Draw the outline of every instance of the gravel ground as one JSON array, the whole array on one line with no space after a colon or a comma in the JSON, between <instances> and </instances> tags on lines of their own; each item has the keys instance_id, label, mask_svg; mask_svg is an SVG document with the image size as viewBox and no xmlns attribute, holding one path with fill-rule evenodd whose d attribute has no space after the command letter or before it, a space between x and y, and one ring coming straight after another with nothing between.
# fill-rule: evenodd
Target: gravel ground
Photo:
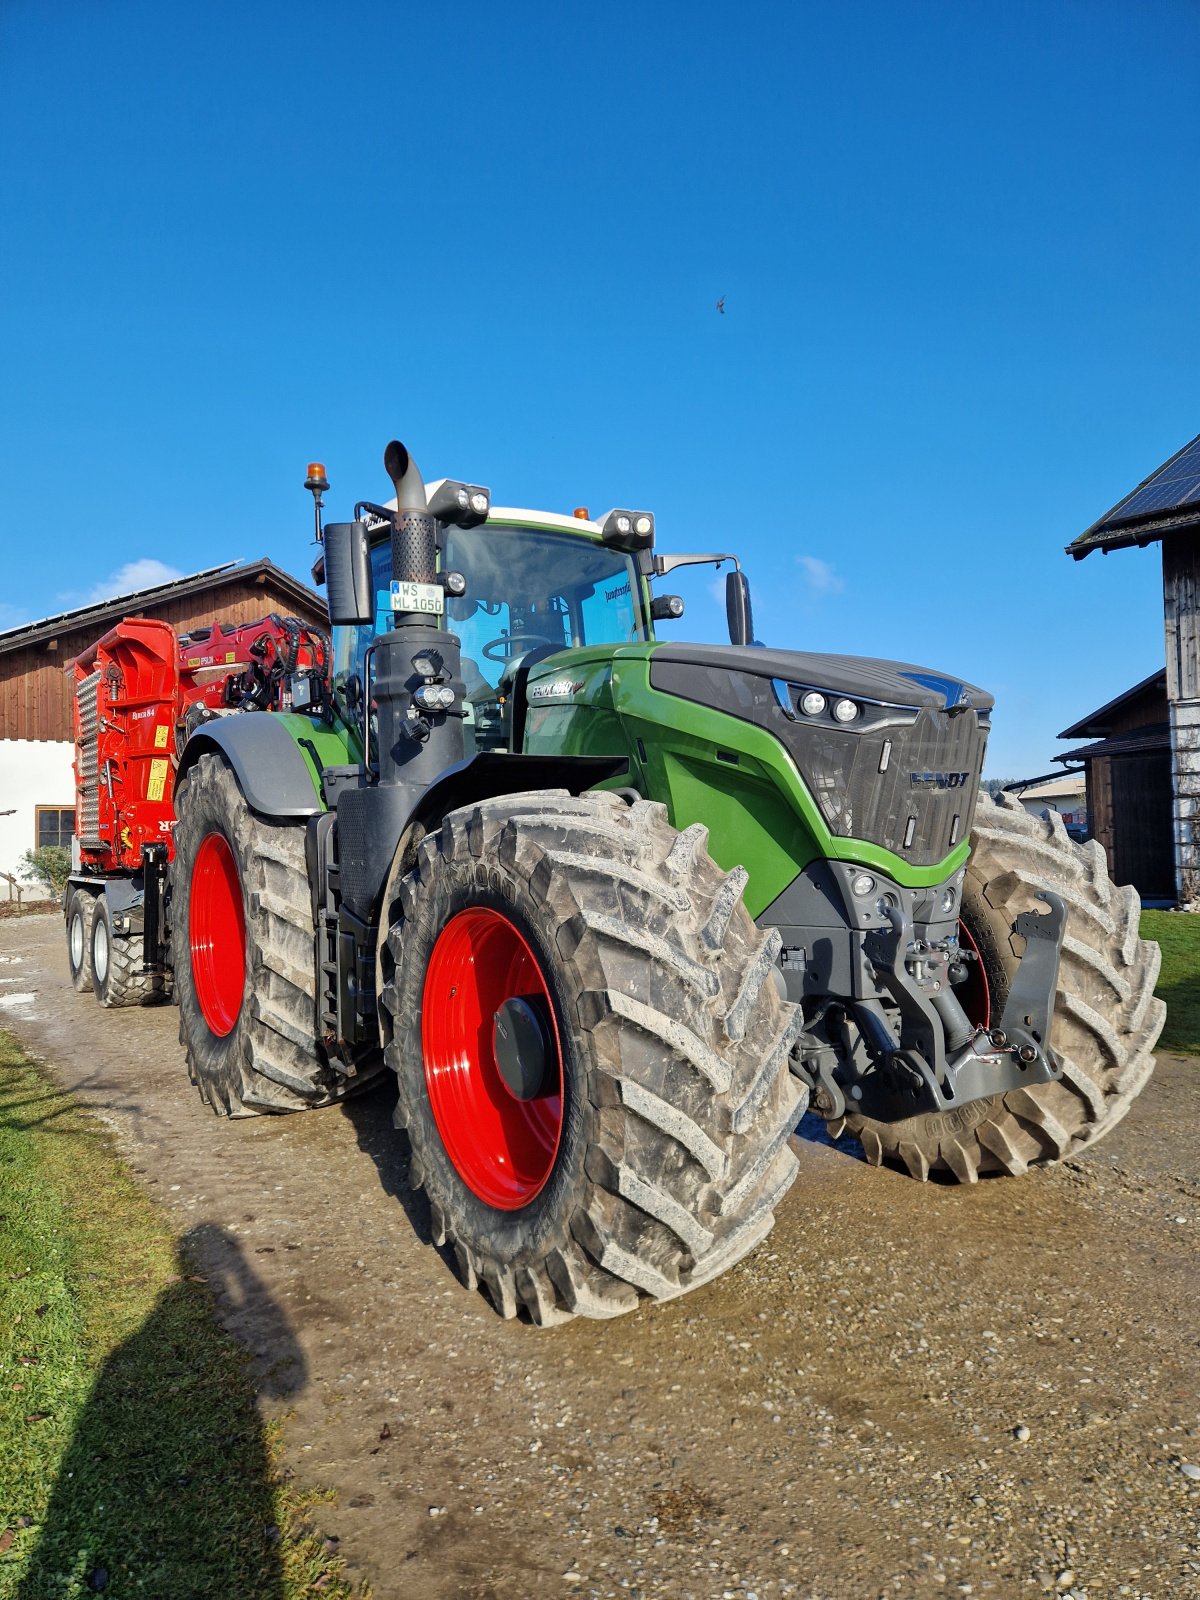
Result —
<instances>
[{"instance_id":1,"label":"gravel ground","mask_svg":"<svg viewBox=\"0 0 1200 1600\"><path fill-rule=\"evenodd\" d=\"M326 1530L381 1600L522 1600L531 1593L752 1600L1040 1594L1200 1599L1200 1450L1196 1136L1200 1064L1168 1056L1124 1123L1084 1161L968 1189L921 1185L828 1146L810 1118L800 1130L801 1175L765 1245L723 1279L685 1299L604 1325L579 1321L547 1332L500 1320L429 1245L426 1208L406 1190L406 1148L390 1126L390 1087L346 1107L285 1119L218 1122L188 1086L172 1008L108 1013L68 987L61 919L42 915L0 925L0 1021L115 1129L130 1162L179 1227L219 1241L222 1317L270 1375L283 1342L298 1376L286 1403L288 1457L302 1481L338 1490Z\"/></svg>"}]
</instances>

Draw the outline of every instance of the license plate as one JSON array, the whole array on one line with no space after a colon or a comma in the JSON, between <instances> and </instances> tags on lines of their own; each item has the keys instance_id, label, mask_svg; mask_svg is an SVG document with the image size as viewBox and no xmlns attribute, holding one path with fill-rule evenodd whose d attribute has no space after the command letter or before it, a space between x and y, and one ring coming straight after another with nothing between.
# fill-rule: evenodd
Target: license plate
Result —
<instances>
[{"instance_id":1,"label":"license plate","mask_svg":"<svg viewBox=\"0 0 1200 1600\"><path fill-rule=\"evenodd\" d=\"M391 609L395 612L443 615L445 606L444 591L440 585L393 580L390 586Z\"/></svg>"}]
</instances>

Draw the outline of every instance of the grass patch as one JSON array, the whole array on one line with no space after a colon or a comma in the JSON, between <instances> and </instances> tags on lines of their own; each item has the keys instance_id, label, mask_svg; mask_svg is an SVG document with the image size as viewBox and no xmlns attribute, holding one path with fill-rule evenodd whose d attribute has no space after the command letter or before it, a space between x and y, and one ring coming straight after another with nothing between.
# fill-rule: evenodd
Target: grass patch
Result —
<instances>
[{"instance_id":1,"label":"grass patch","mask_svg":"<svg viewBox=\"0 0 1200 1600\"><path fill-rule=\"evenodd\" d=\"M1160 1048L1180 1053L1200 1054L1200 915L1176 912L1144 911L1141 916L1140 932L1142 937L1156 941L1162 950L1162 966L1156 992L1166 1003L1168 1009L1165 1027L1160 1040Z\"/></svg>"},{"instance_id":2,"label":"grass patch","mask_svg":"<svg viewBox=\"0 0 1200 1600\"><path fill-rule=\"evenodd\" d=\"M246 1290L253 1281L234 1239L208 1224L179 1241L117 1155L106 1131L0 1033L0 1597L4 1600L64 1600L104 1593L116 1600L290 1600L315 1593L344 1600L361 1592L347 1580L333 1540L324 1538L319 1507L331 1497L301 1493L281 1465L278 1434L261 1423L245 1355L216 1323L212 1295L187 1250L200 1248Z\"/></svg>"}]
</instances>

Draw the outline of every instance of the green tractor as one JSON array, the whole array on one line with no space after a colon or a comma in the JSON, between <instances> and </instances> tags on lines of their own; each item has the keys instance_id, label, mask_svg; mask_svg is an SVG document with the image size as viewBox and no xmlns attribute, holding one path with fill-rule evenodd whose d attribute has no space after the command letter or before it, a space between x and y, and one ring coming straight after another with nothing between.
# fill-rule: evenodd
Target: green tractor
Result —
<instances>
[{"instance_id":1,"label":"green tractor","mask_svg":"<svg viewBox=\"0 0 1200 1600\"><path fill-rule=\"evenodd\" d=\"M427 1191L435 1242L451 1245L467 1286L482 1285L498 1311L549 1325L573 1314L606 1317L695 1288L738 1261L765 1236L798 1169L791 1136L807 1106L873 1161L968 1183L1073 1156L1116 1124L1150 1074L1164 1007L1153 997L1158 948L1139 939L1137 896L1110 883L1101 849L978 791L992 698L946 674L896 662L775 650L753 643L748 584L732 556L656 554L651 514L619 509L601 519L492 507L486 488L448 480L427 486L402 444L384 453L395 501L357 504L352 521L321 526L324 468L309 468L335 647L332 680L298 679L288 713L228 715L198 726L181 754L169 912L181 1033L193 1082L220 1114L285 1111L335 1102L382 1071L394 1073L413 1185ZM651 587L680 564L728 560L729 647L658 642L654 625L680 616L682 602Z\"/></svg>"}]
</instances>

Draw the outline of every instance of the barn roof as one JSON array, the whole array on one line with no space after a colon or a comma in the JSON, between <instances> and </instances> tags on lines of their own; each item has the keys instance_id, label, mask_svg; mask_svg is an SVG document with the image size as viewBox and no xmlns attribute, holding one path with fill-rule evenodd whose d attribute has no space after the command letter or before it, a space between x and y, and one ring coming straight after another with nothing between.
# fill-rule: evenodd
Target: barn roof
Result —
<instances>
[{"instance_id":1,"label":"barn roof","mask_svg":"<svg viewBox=\"0 0 1200 1600\"><path fill-rule=\"evenodd\" d=\"M1170 722L1161 722L1126 731L1055 757L1056 761L1089 761L1099 756L1122 756L1167 751L1171 749Z\"/></svg>"},{"instance_id":2,"label":"barn roof","mask_svg":"<svg viewBox=\"0 0 1200 1600\"><path fill-rule=\"evenodd\" d=\"M1097 549L1102 551L1155 542L1171 534L1200 530L1200 438L1199 434L1075 539L1066 549L1078 561Z\"/></svg>"},{"instance_id":3,"label":"barn roof","mask_svg":"<svg viewBox=\"0 0 1200 1600\"><path fill-rule=\"evenodd\" d=\"M1109 733L1115 715L1152 689L1161 688L1165 697L1166 687L1166 668L1162 668L1094 711L1082 718L1057 735L1061 739L1088 737L1095 738ZM1056 760L1067 759L1057 755Z\"/></svg>"},{"instance_id":4,"label":"barn roof","mask_svg":"<svg viewBox=\"0 0 1200 1600\"><path fill-rule=\"evenodd\" d=\"M229 562L143 589L110 598L5 631L0 633L0 655L55 636L85 630L97 636L125 616L152 608L164 602L228 588L235 584L270 583L307 614L315 608L318 615L326 611L325 599L266 558L243 564Z\"/></svg>"}]
</instances>

